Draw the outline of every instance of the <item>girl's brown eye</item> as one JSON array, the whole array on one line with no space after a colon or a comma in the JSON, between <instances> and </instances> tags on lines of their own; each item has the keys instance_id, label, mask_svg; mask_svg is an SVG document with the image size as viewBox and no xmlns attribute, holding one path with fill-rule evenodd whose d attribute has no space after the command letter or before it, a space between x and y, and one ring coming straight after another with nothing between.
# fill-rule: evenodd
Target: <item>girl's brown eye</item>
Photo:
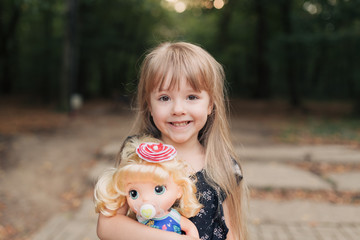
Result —
<instances>
[{"instance_id":1,"label":"girl's brown eye","mask_svg":"<svg viewBox=\"0 0 360 240\"><path fill-rule=\"evenodd\" d=\"M198 99L198 97L194 95L191 95L189 96L188 97L189 100L194 100Z\"/></svg>"},{"instance_id":2,"label":"girl's brown eye","mask_svg":"<svg viewBox=\"0 0 360 240\"><path fill-rule=\"evenodd\" d=\"M166 187L165 186L161 186L159 185L155 187L154 191L157 195L161 195L165 193L166 189Z\"/></svg>"},{"instance_id":3,"label":"girl's brown eye","mask_svg":"<svg viewBox=\"0 0 360 240\"><path fill-rule=\"evenodd\" d=\"M171 99L167 96L162 96L158 99L161 101L168 101Z\"/></svg>"}]
</instances>

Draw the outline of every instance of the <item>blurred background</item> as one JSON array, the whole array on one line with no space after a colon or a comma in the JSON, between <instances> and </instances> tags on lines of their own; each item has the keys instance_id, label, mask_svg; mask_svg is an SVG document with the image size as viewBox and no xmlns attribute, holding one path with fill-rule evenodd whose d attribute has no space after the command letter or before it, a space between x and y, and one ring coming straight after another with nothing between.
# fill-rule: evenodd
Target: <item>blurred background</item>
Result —
<instances>
[{"instance_id":1,"label":"blurred background","mask_svg":"<svg viewBox=\"0 0 360 240\"><path fill-rule=\"evenodd\" d=\"M164 41L184 40L200 44L224 65L229 83L231 96L240 98L263 99L283 98L293 107L303 107L306 100L335 101L348 101L352 103L354 113L359 114L360 108L360 2L356 0L241 0L237 1L223 0L133 0L129 1L113 0L104 1L94 0L51 0L47 1L31 0L2 0L0 7L1 22L0 35L0 96L19 95L29 96L34 102L45 103L54 102L61 110L68 110L69 95L80 94L85 100L95 98L119 98L131 95L136 85L137 74L141 58L146 50Z\"/></svg>"},{"instance_id":2,"label":"blurred background","mask_svg":"<svg viewBox=\"0 0 360 240\"><path fill-rule=\"evenodd\" d=\"M127 135L133 120L132 102L140 65L146 51L164 41L187 41L198 44L207 50L225 67L230 96L232 133L237 150L249 149L244 154L245 160L267 161L269 156L287 159L281 163L320 178L322 182L320 189L310 189L299 187L284 190L283 186L255 185L251 194L253 199L315 200L321 203L347 204L352 207L360 204L360 185L350 190L336 188L341 185L328 175L360 170L360 0L105 0L0 0L0 239L30 239L52 216L61 212L76 211L82 204L84 198L91 199L94 177L89 181L89 172L101 161L111 165L122 141ZM340 148L337 159L332 162L316 160L318 150L328 153L328 149L305 149L300 146L325 146L333 150ZM277 154L266 151L276 146L284 146ZM342 161L343 149L349 156L348 161ZM349 182L360 182L360 175L356 175ZM263 148L264 156L255 155ZM298 152L300 156L288 154Z\"/></svg>"}]
</instances>

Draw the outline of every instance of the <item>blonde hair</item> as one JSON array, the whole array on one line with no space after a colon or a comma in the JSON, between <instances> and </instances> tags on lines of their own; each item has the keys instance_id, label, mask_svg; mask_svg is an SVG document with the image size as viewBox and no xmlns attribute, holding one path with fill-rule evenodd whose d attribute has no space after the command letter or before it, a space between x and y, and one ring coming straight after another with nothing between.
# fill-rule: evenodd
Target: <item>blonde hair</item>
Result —
<instances>
[{"instance_id":1,"label":"blonde hair","mask_svg":"<svg viewBox=\"0 0 360 240\"><path fill-rule=\"evenodd\" d=\"M156 88L163 89L166 80L170 79L170 88L180 87L180 82L184 79L197 91L204 90L209 94L213 108L203 129L199 132L198 139L205 149L205 165L206 179L216 190L218 186L226 193L228 206L231 211L229 224L231 224L232 232L236 239L247 240L247 234L246 214L248 194L246 185L243 180L239 183L234 172L234 161L240 166L240 163L236 156L230 137L228 118L227 114L228 102L225 84L225 75L222 66L206 51L200 47L191 43L181 42L171 43L167 42L160 45L152 50L146 55L141 67L137 93L138 113L135 125L136 129L141 133L149 134L157 138L161 138L161 133L157 128L152 120L150 112L150 94Z\"/></svg>"},{"instance_id":2,"label":"blonde hair","mask_svg":"<svg viewBox=\"0 0 360 240\"><path fill-rule=\"evenodd\" d=\"M171 177L174 183L181 187L183 193L180 199L173 207L182 215L188 218L196 215L202 207L196 196L196 188L194 182L188 178L186 164L176 158L172 160L158 163L154 163L148 162L140 158L136 153L136 147L144 142L160 142L159 140L144 136L146 137L134 137L130 138L125 142L120 154L120 162L118 167L110 169L100 177L95 187L95 194L96 212L100 212L106 216L114 216L117 212L126 202L126 197L128 193L124 191L127 184L134 181L151 181L160 185L165 184Z\"/></svg>"}]
</instances>

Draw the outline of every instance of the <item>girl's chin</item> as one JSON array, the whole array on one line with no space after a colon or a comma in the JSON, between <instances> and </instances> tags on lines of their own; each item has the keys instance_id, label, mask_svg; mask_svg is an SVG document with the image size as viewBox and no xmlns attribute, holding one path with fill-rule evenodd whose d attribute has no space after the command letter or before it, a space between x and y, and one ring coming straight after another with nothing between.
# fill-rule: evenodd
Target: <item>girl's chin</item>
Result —
<instances>
[{"instance_id":1,"label":"girl's chin","mask_svg":"<svg viewBox=\"0 0 360 240\"><path fill-rule=\"evenodd\" d=\"M182 136L179 134L173 134L176 136L168 136L164 138L161 139L165 142L167 142L171 144L183 144L188 143L193 141L192 137L186 136ZM198 139L196 138L195 138L196 140Z\"/></svg>"}]
</instances>

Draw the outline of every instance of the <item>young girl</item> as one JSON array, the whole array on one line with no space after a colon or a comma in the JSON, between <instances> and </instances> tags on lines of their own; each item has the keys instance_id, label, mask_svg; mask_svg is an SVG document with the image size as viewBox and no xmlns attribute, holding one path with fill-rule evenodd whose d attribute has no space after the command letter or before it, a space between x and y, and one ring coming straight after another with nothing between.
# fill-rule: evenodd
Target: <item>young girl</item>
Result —
<instances>
[{"instance_id":1,"label":"young girl","mask_svg":"<svg viewBox=\"0 0 360 240\"><path fill-rule=\"evenodd\" d=\"M247 234L245 215L245 208L247 200L247 190L243 180L239 162L234 151L230 138L229 127L227 119L227 102L224 84L224 74L222 66L208 53L200 47L189 43L180 42L176 43L164 43L155 48L145 56L141 69L137 95L138 107L138 114L135 126L139 134L147 134L175 147L180 158L186 161L189 166L189 174L197 177L196 185L200 203L204 206L196 216L190 219L197 227L201 239L210 239L217 240L224 239L247 240ZM100 213L98 223L98 236L102 239L157 239L195 239L188 236L171 233L154 229L149 229L126 216L128 206L123 206L114 217L106 217Z\"/></svg>"},{"instance_id":2,"label":"young girl","mask_svg":"<svg viewBox=\"0 0 360 240\"><path fill-rule=\"evenodd\" d=\"M129 216L136 215L136 219L140 222L148 226L159 229L180 233L183 231L189 236L198 237L198 232L195 225L187 218L195 216L199 211L202 206L198 201L195 194L196 190L195 184L188 176L185 163L176 157L177 152L173 146L164 144L153 138L146 136L133 137L124 143L124 147L121 154L121 162L117 168L111 168L100 177L95 188L95 192L96 212L101 213L106 216L114 216L119 208L126 204L130 207Z\"/></svg>"}]
</instances>

